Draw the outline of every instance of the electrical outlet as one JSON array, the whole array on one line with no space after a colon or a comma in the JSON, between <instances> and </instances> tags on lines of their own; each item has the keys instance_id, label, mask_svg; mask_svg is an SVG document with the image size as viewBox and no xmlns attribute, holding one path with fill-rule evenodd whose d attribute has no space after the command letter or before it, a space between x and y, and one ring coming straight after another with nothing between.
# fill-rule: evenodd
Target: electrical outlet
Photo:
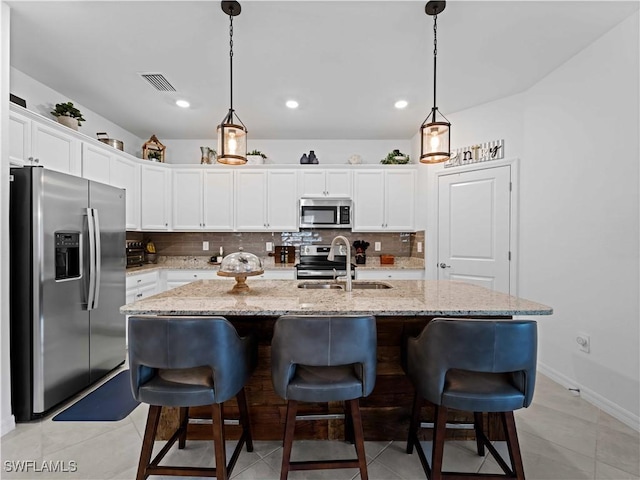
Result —
<instances>
[{"instance_id":1,"label":"electrical outlet","mask_svg":"<svg viewBox=\"0 0 640 480\"><path fill-rule=\"evenodd\" d=\"M202 246L203 251L208 251L209 249L209 242L207 241L203 241Z\"/></svg>"},{"instance_id":2,"label":"electrical outlet","mask_svg":"<svg viewBox=\"0 0 640 480\"><path fill-rule=\"evenodd\" d=\"M374 247L375 251L381 251L381 242L375 242L375 243Z\"/></svg>"},{"instance_id":3,"label":"electrical outlet","mask_svg":"<svg viewBox=\"0 0 640 480\"><path fill-rule=\"evenodd\" d=\"M580 350L586 353L590 353L590 336L586 334L582 333L578 333L577 337L576 338L576 342L579 346Z\"/></svg>"},{"instance_id":4,"label":"electrical outlet","mask_svg":"<svg viewBox=\"0 0 640 480\"><path fill-rule=\"evenodd\" d=\"M420 253L421 253L423 249L423 245L421 241L418 241L417 244L417 252Z\"/></svg>"},{"instance_id":5,"label":"electrical outlet","mask_svg":"<svg viewBox=\"0 0 640 480\"><path fill-rule=\"evenodd\" d=\"M265 248L267 252L271 252L273 249L273 242L266 242L266 244Z\"/></svg>"}]
</instances>

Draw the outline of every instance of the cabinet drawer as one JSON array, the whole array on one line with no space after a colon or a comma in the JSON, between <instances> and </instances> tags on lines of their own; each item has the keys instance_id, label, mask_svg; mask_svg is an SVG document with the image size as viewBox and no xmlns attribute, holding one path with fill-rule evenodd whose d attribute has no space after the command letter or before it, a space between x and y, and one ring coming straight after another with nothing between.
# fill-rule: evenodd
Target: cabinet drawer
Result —
<instances>
[{"instance_id":1,"label":"cabinet drawer","mask_svg":"<svg viewBox=\"0 0 640 480\"><path fill-rule=\"evenodd\" d=\"M136 288L148 285L152 285L156 286L158 281L158 274L157 270L152 272L142 273L129 276L126 277L126 290Z\"/></svg>"}]
</instances>

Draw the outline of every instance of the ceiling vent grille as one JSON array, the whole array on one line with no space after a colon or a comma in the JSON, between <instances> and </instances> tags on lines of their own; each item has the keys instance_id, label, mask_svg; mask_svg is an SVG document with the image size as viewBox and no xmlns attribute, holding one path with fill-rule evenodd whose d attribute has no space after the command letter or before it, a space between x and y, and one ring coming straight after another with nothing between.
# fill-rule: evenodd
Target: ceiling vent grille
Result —
<instances>
[{"instance_id":1,"label":"ceiling vent grille","mask_svg":"<svg viewBox=\"0 0 640 480\"><path fill-rule=\"evenodd\" d=\"M143 79L150 83L156 90L161 91L177 91L161 73L143 73L139 75L141 75Z\"/></svg>"}]
</instances>

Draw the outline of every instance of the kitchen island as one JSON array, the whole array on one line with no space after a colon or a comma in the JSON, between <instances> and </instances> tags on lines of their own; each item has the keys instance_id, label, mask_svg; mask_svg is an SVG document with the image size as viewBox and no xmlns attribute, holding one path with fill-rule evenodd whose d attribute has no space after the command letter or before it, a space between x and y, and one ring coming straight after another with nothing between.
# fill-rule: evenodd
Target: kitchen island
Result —
<instances>
[{"instance_id":1,"label":"kitchen island","mask_svg":"<svg viewBox=\"0 0 640 480\"><path fill-rule=\"evenodd\" d=\"M298 288L300 280L267 280L248 277L249 292L241 295L228 293L236 282L232 279L200 280L124 306L119 310L125 315L162 315L169 316L220 315L230 320L242 335L252 330L259 336L259 365L246 388L255 440L281 440L287 403L274 393L271 385L270 346L275 320L281 315L372 315L376 317L378 333L378 371L375 389L369 397L360 400L366 440L406 440L409 416L414 391L402 368L402 347L407 336L416 336L431 319L438 317L474 317L507 319L516 316L552 315L551 307L462 282L397 280L381 282L353 282L357 284L382 283L391 288L373 289L354 289L351 293L339 288L329 289ZM302 438L340 438L343 434L343 423L340 419L311 422L299 422L295 432ZM340 411L340 404L310 404L305 413L332 413ZM208 426L194 422L189 427L190 438L205 438L211 433ZM487 420L490 438L500 439L501 425L491 415ZM167 435L177 420L177 414L164 415L161 435ZM459 438L473 438L472 431L459 430L452 433ZM192 409L191 416L207 417L207 409ZM454 421L468 421L468 416L461 414L450 417ZM228 412L236 411L235 401L224 405Z\"/></svg>"}]
</instances>

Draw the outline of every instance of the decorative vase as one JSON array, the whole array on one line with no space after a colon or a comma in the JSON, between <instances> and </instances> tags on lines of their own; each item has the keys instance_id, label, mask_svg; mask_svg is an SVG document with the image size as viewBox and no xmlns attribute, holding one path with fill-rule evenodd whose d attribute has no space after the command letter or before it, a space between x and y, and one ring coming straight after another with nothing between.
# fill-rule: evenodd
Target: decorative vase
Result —
<instances>
[{"instance_id":1,"label":"decorative vase","mask_svg":"<svg viewBox=\"0 0 640 480\"><path fill-rule=\"evenodd\" d=\"M306 153L300 158L300 164L308 164L310 163Z\"/></svg>"},{"instance_id":2,"label":"decorative vase","mask_svg":"<svg viewBox=\"0 0 640 480\"><path fill-rule=\"evenodd\" d=\"M318 164L319 162L317 157L316 156L314 151L312 150L311 149L308 158L309 162L308 163L314 164Z\"/></svg>"},{"instance_id":3,"label":"decorative vase","mask_svg":"<svg viewBox=\"0 0 640 480\"><path fill-rule=\"evenodd\" d=\"M76 131L78 130L78 125L79 127L78 121L77 119L66 115L61 115L57 117L57 119L58 123L62 124Z\"/></svg>"},{"instance_id":4,"label":"decorative vase","mask_svg":"<svg viewBox=\"0 0 640 480\"><path fill-rule=\"evenodd\" d=\"M211 152L210 148L205 146L200 146L201 152L201 164L211 164Z\"/></svg>"}]
</instances>

